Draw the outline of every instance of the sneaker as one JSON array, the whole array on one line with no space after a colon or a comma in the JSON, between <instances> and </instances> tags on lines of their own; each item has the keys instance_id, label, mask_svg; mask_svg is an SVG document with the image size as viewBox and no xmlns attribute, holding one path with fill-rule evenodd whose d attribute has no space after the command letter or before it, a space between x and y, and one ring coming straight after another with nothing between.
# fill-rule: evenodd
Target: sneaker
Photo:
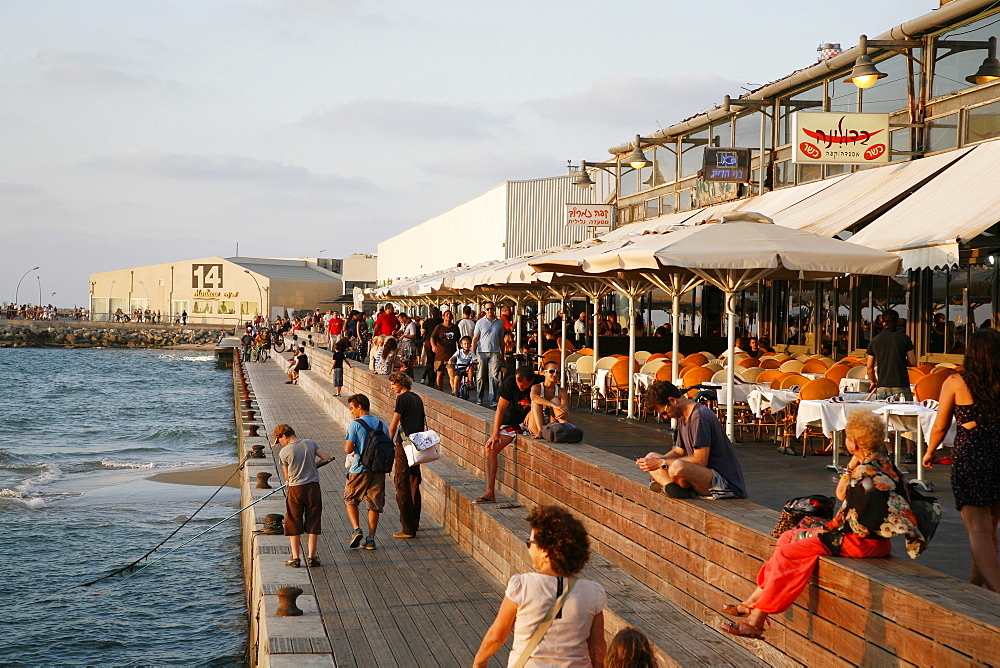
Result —
<instances>
[{"instance_id":1,"label":"sneaker","mask_svg":"<svg viewBox=\"0 0 1000 668\"><path fill-rule=\"evenodd\" d=\"M354 549L359 547L363 539L363 534L361 529L356 529L352 532L348 547Z\"/></svg>"},{"instance_id":2,"label":"sneaker","mask_svg":"<svg viewBox=\"0 0 1000 668\"><path fill-rule=\"evenodd\" d=\"M908 453L910 452L904 454L902 459L903 463L908 464L916 464L916 457L914 453Z\"/></svg>"},{"instance_id":3,"label":"sneaker","mask_svg":"<svg viewBox=\"0 0 1000 668\"><path fill-rule=\"evenodd\" d=\"M366 538L364 544L364 548L368 550L375 550L376 546L374 538Z\"/></svg>"},{"instance_id":4,"label":"sneaker","mask_svg":"<svg viewBox=\"0 0 1000 668\"><path fill-rule=\"evenodd\" d=\"M308 557L306 560L306 566L310 568L319 567L321 566L320 558L316 557Z\"/></svg>"},{"instance_id":5,"label":"sneaker","mask_svg":"<svg viewBox=\"0 0 1000 668\"><path fill-rule=\"evenodd\" d=\"M398 531L393 534L394 539L395 538L409 539L415 537L415 534L411 534L403 531Z\"/></svg>"},{"instance_id":6,"label":"sneaker","mask_svg":"<svg viewBox=\"0 0 1000 668\"><path fill-rule=\"evenodd\" d=\"M300 568L300 558L291 558L285 562L285 566L293 568Z\"/></svg>"},{"instance_id":7,"label":"sneaker","mask_svg":"<svg viewBox=\"0 0 1000 668\"><path fill-rule=\"evenodd\" d=\"M655 493L663 493L663 485L655 480L649 483L648 488Z\"/></svg>"}]
</instances>

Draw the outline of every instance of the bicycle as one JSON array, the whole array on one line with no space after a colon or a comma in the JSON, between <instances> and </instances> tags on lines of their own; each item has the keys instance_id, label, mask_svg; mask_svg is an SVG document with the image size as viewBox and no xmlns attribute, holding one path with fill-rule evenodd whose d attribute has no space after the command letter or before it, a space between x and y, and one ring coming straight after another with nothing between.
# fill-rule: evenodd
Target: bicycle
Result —
<instances>
[{"instance_id":1,"label":"bicycle","mask_svg":"<svg viewBox=\"0 0 1000 668\"><path fill-rule=\"evenodd\" d=\"M284 352L286 345L284 338L280 333L275 332L271 332L270 336L271 344L274 349L276 353L280 353Z\"/></svg>"}]
</instances>

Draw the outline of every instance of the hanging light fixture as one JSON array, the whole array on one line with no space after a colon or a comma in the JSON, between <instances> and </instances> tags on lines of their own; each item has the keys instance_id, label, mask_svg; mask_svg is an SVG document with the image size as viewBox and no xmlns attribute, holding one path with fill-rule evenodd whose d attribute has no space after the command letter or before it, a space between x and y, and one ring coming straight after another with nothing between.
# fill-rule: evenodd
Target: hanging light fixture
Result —
<instances>
[{"instance_id":1,"label":"hanging light fixture","mask_svg":"<svg viewBox=\"0 0 1000 668\"><path fill-rule=\"evenodd\" d=\"M641 148L640 135L637 134L634 148L624 160L634 169L640 169L652 164L652 161L646 158Z\"/></svg>"},{"instance_id":2,"label":"hanging light fixture","mask_svg":"<svg viewBox=\"0 0 1000 668\"><path fill-rule=\"evenodd\" d=\"M966 78L968 82L977 85L1000 79L1000 63L996 56L997 38L995 36L989 38L988 45L988 56L982 63L976 73Z\"/></svg>"}]
</instances>

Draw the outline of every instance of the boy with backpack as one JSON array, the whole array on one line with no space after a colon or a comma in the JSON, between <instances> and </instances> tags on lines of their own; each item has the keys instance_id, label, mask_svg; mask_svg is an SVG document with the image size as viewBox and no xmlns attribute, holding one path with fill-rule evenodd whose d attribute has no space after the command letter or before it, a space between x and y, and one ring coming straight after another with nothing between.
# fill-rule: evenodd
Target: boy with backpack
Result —
<instances>
[{"instance_id":1,"label":"boy with backpack","mask_svg":"<svg viewBox=\"0 0 1000 668\"><path fill-rule=\"evenodd\" d=\"M348 471L344 494L347 513L353 528L348 546L354 548L363 547L370 550L376 549L375 535L385 499L385 474L391 472L395 453L395 448L386 425L376 417L369 414L371 401L365 394L354 394L348 398L350 412L354 420L349 424L345 445L345 451L351 464ZM369 532L366 539L360 527L359 504L363 500L367 503Z\"/></svg>"}]
</instances>

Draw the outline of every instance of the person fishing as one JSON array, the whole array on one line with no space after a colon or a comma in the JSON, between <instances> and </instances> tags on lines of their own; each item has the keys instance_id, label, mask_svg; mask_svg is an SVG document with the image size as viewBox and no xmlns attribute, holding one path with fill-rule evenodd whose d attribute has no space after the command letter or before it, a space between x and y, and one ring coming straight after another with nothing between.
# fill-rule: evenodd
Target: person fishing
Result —
<instances>
[{"instance_id":1,"label":"person fishing","mask_svg":"<svg viewBox=\"0 0 1000 668\"><path fill-rule=\"evenodd\" d=\"M287 489L284 534L290 538L292 556L284 565L297 569L301 564L301 533L307 533L307 567L319 567L321 563L317 555L318 538L321 533L322 497L319 481L317 458L324 464L334 459L311 440L298 438L290 425L282 423L276 426L273 433L274 442L282 446L278 456L283 466Z\"/></svg>"}]
</instances>

